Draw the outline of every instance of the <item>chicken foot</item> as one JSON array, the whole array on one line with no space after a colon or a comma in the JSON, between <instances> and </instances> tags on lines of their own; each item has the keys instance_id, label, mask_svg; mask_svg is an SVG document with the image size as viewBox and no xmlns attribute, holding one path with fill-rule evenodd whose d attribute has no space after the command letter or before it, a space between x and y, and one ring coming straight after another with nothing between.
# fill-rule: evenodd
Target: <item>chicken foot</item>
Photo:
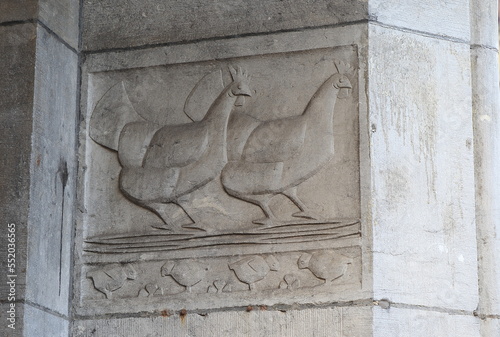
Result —
<instances>
[{"instance_id":1,"label":"chicken foot","mask_svg":"<svg viewBox=\"0 0 500 337\"><path fill-rule=\"evenodd\" d=\"M187 224L179 225L175 218L171 216L169 211L165 208L166 204L164 203L151 203L144 206L150 210L154 213L163 221L164 225L154 225L155 228L167 230L171 231L175 231L180 229L180 227L185 228L201 230L204 230L200 228L195 226L192 226L196 223L193 219L182 206L176 203L169 203L174 204L179 207L188 218L191 222Z\"/></svg>"},{"instance_id":2,"label":"chicken foot","mask_svg":"<svg viewBox=\"0 0 500 337\"><path fill-rule=\"evenodd\" d=\"M322 218L317 215L307 210L306 205L298 198L297 193L297 188L296 186L282 192L282 194L289 198L300 210L300 212L296 212L292 214L292 216L297 217L308 219L316 220L320 220Z\"/></svg>"}]
</instances>

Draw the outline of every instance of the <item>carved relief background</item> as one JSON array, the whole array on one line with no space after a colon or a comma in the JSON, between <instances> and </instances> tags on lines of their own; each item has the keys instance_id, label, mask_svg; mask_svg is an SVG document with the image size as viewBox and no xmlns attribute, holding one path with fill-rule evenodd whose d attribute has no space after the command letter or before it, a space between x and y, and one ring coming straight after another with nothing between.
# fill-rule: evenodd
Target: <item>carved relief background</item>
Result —
<instances>
[{"instance_id":1,"label":"carved relief background","mask_svg":"<svg viewBox=\"0 0 500 337\"><path fill-rule=\"evenodd\" d=\"M334 293L359 290L361 278L359 167L358 94L357 51L355 45L290 53L261 55L230 59L90 74L85 137L84 211L81 244L81 297L84 304L104 300L110 312L124 300L140 301L159 309L154 299L169 299L173 306L189 299L205 301L204 307L218 307L238 303L245 305L259 296L279 300L294 292L305 294L313 289Z\"/></svg>"}]
</instances>

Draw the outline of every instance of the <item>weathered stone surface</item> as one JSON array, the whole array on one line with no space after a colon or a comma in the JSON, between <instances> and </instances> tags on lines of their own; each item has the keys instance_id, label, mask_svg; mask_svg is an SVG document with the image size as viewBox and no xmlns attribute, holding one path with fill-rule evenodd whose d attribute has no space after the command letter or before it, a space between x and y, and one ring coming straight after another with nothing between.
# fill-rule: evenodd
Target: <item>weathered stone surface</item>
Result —
<instances>
[{"instance_id":1,"label":"weathered stone surface","mask_svg":"<svg viewBox=\"0 0 500 337\"><path fill-rule=\"evenodd\" d=\"M371 168L372 193L370 198L373 223L373 273L375 298L387 298L393 302L473 311L477 305L477 266L474 188L473 137L472 133L469 46L402 32L373 25L370 29L369 78Z\"/></svg>"},{"instance_id":2,"label":"weathered stone surface","mask_svg":"<svg viewBox=\"0 0 500 337\"><path fill-rule=\"evenodd\" d=\"M481 336L484 337L496 336L500 330L500 319L486 318L481 321Z\"/></svg>"},{"instance_id":3,"label":"weathered stone surface","mask_svg":"<svg viewBox=\"0 0 500 337\"><path fill-rule=\"evenodd\" d=\"M0 3L0 23L3 22L21 21L28 20L36 18L37 14L38 2L37 0L2 0Z\"/></svg>"},{"instance_id":4,"label":"weathered stone surface","mask_svg":"<svg viewBox=\"0 0 500 337\"><path fill-rule=\"evenodd\" d=\"M240 0L234 0L223 2L211 2L196 0L188 1L158 1L154 0L140 1L117 1L113 0L97 1L85 0L83 4L84 18L83 45L86 50L117 48L227 36L311 27L356 21L367 18L367 2L362 0L346 1L296 1L298 0L251 2Z\"/></svg>"},{"instance_id":5,"label":"weathered stone surface","mask_svg":"<svg viewBox=\"0 0 500 337\"><path fill-rule=\"evenodd\" d=\"M67 43L74 48L77 49L79 36L79 8L80 2L72 0L39 0L39 19Z\"/></svg>"},{"instance_id":6,"label":"weathered stone surface","mask_svg":"<svg viewBox=\"0 0 500 337\"><path fill-rule=\"evenodd\" d=\"M379 307L374 307L373 312L373 337L393 337L410 336L415 337L438 336L477 337L481 336L479 329L479 319L471 315L459 315L432 311L392 307L389 309L383 309Z\"/></svg>"},{"instance_id":7,"label":"weathered stone surface","mask_svg":"<svg viewBox=\"0 0 500 337\"><path fill-rule=\"evenodd\" d=\"M492 47L498 49L499 38L498 25L498 18L500 14L497 17L496 13L498 8L498 3L494 1L470 0L471 30L471 44L477 44Z\"/></svg>"},{"instance_id":8,"label":"weathered stone surface","mask_svg":"<svg viewBox=\"0 0 500 337\"><path fill-rule=\"evenodd\" d=\"M154 336L172 336L181 337L194 336L249 337L299 337L306 336L329 337L366 337L371 336L371 307L345 308L311 309L284 311L269 311L255 306L250 312L243 311L217 312L205 314L188 313L182 318L176 313L171 315L165 311L165 317L86 320L79 320L74 323L72 332L75 337L95 337L114 336L129 337L143 335L146 330Z\"/></svg>"},{"instance_id":9,"label":"weathered stone surface","mask_svg":"<svg viewBox=\"0 0 500 337\"><path fill-rule=\"evenodd\" d=\"M367 39L366 34L367 28L366 24L361 23L340 27L282 33L251 36L213 40L199 41L195 43L175 44L151 48L114 51L99 53L87 53L83 68L92 73L114 70L163 66L167 64L200 62L234 58L263 54L293 52L299 50L308 50L324 48L330 48L335 45L340 46L360 43L359 48L363 51ZM360 50L360 55L364 54Z\"/></svg>"},{"instance_id":10,"label":"weathered stone surface","mask_svg":"<svg viewBox=\"0 0 500 337\"><path fill-rule=\"evenodd\" d=\"M0 299L5 300L10 291L7 285L8 258L8 224L15 224L16 263L13 274L17 274L16 291L16 299L22 299L24 295L26 256L26 239L28 210L26 206L29 202L29 165L32 122L35 39L35 27L31 23L12 26L0 27L0 52L2 56L0 67L0 126L1 141L0 146L0 185L2 189L0 196L0 217L1 221L0 250Z\"/></svg>"},{"instance_id":11,"label":"weathered stone surface","mask_svg":"<svg viewBox=\"0 0 500 337\"><path fill-rule=\"evenodd\" d=\"M67 314L69 294L72 236L73 215L75 199L76 163L76 127L77 115L76 111L77 83L77 56L39 25L38 32L34 100L33 147L31 159L31 175L32 179L30 205L29 253L28 275L29 283L26 296L31 301L63 314Z\"/></svg>"},{"instance_id":12,"label":"weathered stone surface","mask_svg":"<svg viewBox=\"0 0 500 337\"><path fill-rule=\"evenodd\" d=\"M378 22L393 26L425 32L434 35L440 35L460 39L466 41L470 40L469 0L451 0L437 4L434 0L408 0L404 1L394 0L369 0L369 12L371 17Z\"/></svg>"},{"instance_id":13,"label":"weathered stone surface","mask_svg":"<svg viewBox=\"0 0 500 337\"><path fill-rule=\"evenodd\" d=\"M480 257L479 272L480 279L479 284L480 302L478 310L481 315L500 315L500 310L500 208L496 206L500 204L500 158L498 154L498 144L500 140L500 120L498 116L500 108L498 84L499 80L498 72L491 71L491 65L498 64L498 52L485 48L472 48L471 53L473 74L472 78L473 96L473 108L474 138L476 177L476 210L478 234L478 252Z\"/></svg>"},{"instance_id":14,"label":"weathered stone surface","mask_svg":"<svg viewBox=\"0 0 500 337\"><path fill-rule=\"evenodd\" d=\"M69 336L69 327L70 325L68 320L26 304L24 307L24 336L40 336L63 337Z\"/></svg>"},{"instance_id":15,"label":"weathered stone surface","mask_svg":"<svg viewBox=\"0 0 500 337\"><path fill-rule=\"evenodd\" d=\"M362 285L358 135L358 104L359 100L358 51L354 44L336 45L333 37L329 48L305 50L296 45L294 51L186 64L91 73L86 110L87 131L82 132L82 158L86 163L81 180L84 191L81 208L85 210L80 225L82 253L75 285L81 300L79 314L149 311L159 311L167 299L171 309L201 309L256 304L309 303L314 292L315 302L344 301L360 298ZM282 52L285 38L275 48ZM239 48L246 54L244 43Z\"/></svg>"}]
</instances>

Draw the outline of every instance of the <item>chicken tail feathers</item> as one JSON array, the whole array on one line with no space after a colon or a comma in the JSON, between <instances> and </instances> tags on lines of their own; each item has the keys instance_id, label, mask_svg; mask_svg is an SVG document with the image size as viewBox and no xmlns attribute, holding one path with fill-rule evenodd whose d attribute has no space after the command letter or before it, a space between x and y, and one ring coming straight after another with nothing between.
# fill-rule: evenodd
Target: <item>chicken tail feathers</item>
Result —
<instances>
[{"instance_id":1,"label":"chicken tail feathers","mask_svg":"<svg viewBox=\"0 0 500 337\"><path fill-rule=\"evenodd\" d=\"M118 151L118 147L120 134L124 126L130 122L141 121L146 121L136 111L130 101L123 82L122 81L110 88L103 96L97 104L91 116L89 126L90 132L90 136L94 141L103 146L113 150Z\"/></svg>"}]
</instances>

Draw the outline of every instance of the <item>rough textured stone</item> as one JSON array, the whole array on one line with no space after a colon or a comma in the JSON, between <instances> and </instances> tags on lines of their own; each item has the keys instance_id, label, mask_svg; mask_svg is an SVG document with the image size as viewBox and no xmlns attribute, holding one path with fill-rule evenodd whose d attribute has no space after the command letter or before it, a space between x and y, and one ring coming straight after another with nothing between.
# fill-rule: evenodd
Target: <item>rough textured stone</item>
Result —
<instances>
[{"instance_id":1,"label":"rough textured stone","mask_svg":"<svg viewBox=\"0 0 500 337\"><path fill-rule=\"evenodd\" d=\"M376 306L373 310L373 337L396 337L407 336L416 337L439 336L470 337L481 337L479 329L479 319L471 315L469 316L422 310L405 308L397 308L383 309Z\"/></svg>"},{"instance_id":2,"label":"rough textured stone","mask_svg":"<svg viewBox=\"0 0 500 337\"><path fill-rule=\"evenodd\" d=\"M31 187L28 276L29 282L26 296L30 301L66 315L68 309L70 268L71 262L73 211L75 201L76 162L75 153L76 123L77 117L76 108L77 86L77 57L74 53L39 26L38 30L36 71L35 78L35 101L33 131L33 148L31 160L31 172L32 182Z\"/></svg>"},{"instance_id":3,"label":"rough textured stone","mask_svg":"<svg viewBox=\"0 0 500 337\"><path fill-rule=\"evenodd\" d=\"M367 2L362 0L346 1L299 1L295 0L252 2L237 0L219 2L195 0L189 1L158 1L154 0L140 1L129 0L125 1L106 0L102 1L93 1L87 0L83 4L84 16L83 47L87 50L118 48L226 36L232 36L249 33L262 33L290 29L296 29L355 21L367 18Z\"/></svg>"},{"instance_id":4,"label":"rough textured stone","mask_svg":"<svg viewBox=\"0 0 500 337\"><path fill-rule=\"evenodd\" d=\"M469 11L469 0L451 0L437 4L434 0L408 0L404 1L394 0L369 0L369 12L371 17L378 22L393 26L425 32L434 35L441 35L459 39L466 41L470 40Z\"/></svg>"},{"instance_id":5,"label":"rough textured stone","mask_svg":"<svg viewBox=\"0 0 500 337\"><path fill-rule=\"evenodd\" d=\"M37 0L2 0L0 3L0 23L4 22L21 21L28 20L36 18L37 14L38 2Z\"/></svg>"},{"instance_id":6,"label":"rough textured stone","mask_svg":"<svg viewBox=\"0 0 500 337\"><path fill-rule=\"evenodd\" d=\"M116 319L84 320L75 321L72 332L75 337L129 337L143 335L147 331L150 336L168 336L185 337L189 336L252 337L299 337L306 336L329 337L366 337L371 336L370 330L371 322L371 307L293 310L284 312L263 310L256 306L252 311L248 312L217 312L200 315L188 312L186 316L180 318L177 314L167 317L135 318Z\"/></svg>"},{"instance_id":7,"label":"rough textured stone","mask_svg":"<svg viewBox=\"0 0 500 337\"><path fill-rule=\"evenodd\" d=\"M11 26L0 27L0 51L2 58L0 65L0 98L0 134L2 135L0 145L0 185L2 189L0 196L0 215L1 221L0 248L0 264L2 272L0 276L0 299L5 300L9 292L6 284L7 280L7 231L9 223L14 223L16 227L16 268L13 274L17 274L17 299L22 299L24 295L26 256L26 239L28 210L26 206L29 202L29 166L32 120L35 42L35 27L31 23Z\"/></svg>"},{"instance_id":8,"label":"rough textured stone","mask_svg":"<svg viewBox=\"0 0 500 337\"><path fill-rule=\"evenodd\" d=\"M499 80L498 72L491 71L491 64L498 63L498 52L485 48L475 48L471 50L473 74L472 80L473 94L473 106L474 140L476 172L476 210L478 233L479 272L480 278L479 288L480 296L479 313L486 315L500 315L500 208L496 206L500 204L500 159L498 155L498 145L500 141L500 121L498 114L500 107L498 86Z\"/></svg>"},{"instance_id":9,"label":"rough textured stone","mask_svg":"<svg viewBox=\"0 0 500 337\"><path fill-rule=\"evenodd\" d=\"M498 335L498 331L500 331L500 319L495 319L487 318L481 321L481 337L493 337L497 335Z\"/></svg>"},{"instance_id":10,"label":"rough textured stone","mask_svg":"<svg viewBox=\"0 0 500 337\"><path fill-rule=\"evenodd\" d=\"M371 169L372 175L371 214L373 221L373 273L375 298L386 298L394 302L473 311L477 305L477 266L474 187L473 142L471 113L470 68L469 46L402 32L373 25L370 29L369 58L369 80Z\"/></svg>"},{"instance_id":11,"label":"rough textured stone","mask_svg":"<svg viewBox=\"0 0 500 337\"><path fill-rule=\"evenodd\" d=\"M62 337L66 337L70 336L69 331L69 321L53 314L39 309L29 305L24 305L24 336L39 336Z\"/></svg>"},{"instance_id":12,"label":"rough textured stone","mask_svg":"<svg viewBox=\"0 0 500 337\"><path fill-rule=\"evenodd\" d=\"M471 16L471 44L477 44L492 47L498 49L499 37L498 27L498 18L500 14L497 17L496 12L499 4L494 1L470 0Z\"/></svg>"},{"instance_id":13,"label":"rough textured stone","mask_svg":"<svg viewBox=\"0 0 500 337\"><path fill-rule=\"evenodd\" d=\"M73 276L75 321L71 323L74 336L350 336L439 336L480 337L498 337L498 281L497 169L498 97L495 32L487 31L496 0L402 1L227 1L223 2L183 1L83 0L85 49L98 52L86 54L83 75L79 188L75 188L75 102L78 97L75 87L76 57L46 33L40 32L34 124L27 111L32 111L33 95L13 74L33 80L33 51L21 63L9 56L31 50L22 46L28 34L13 33L7 25L0 26L0 44L8 62L0 66L0 76L6 69L9 89L0 84L3 129L1 183L9 193L1 199L1 216L14 214L23 231L27 207L31 207L31 250L29 299L48 311L28 307L25 336L68 336L69 323L62 318L67 311L69 275ZM337 124L335 155L343 157L344 171L326 166L324 171L298 183L298 196L320 214L361 218L354 241L313 241L307 249L281 251L275 240L266 251L241 245L226 251L212 231L200 241L216 240L216 246L188 257L185 249L172 249L168 254L139 250L152 249L151 239L160 241L166 237L145 231L155 219L164 232L170 228L145 209L158 186L169 187L160 174L145 175L143 190L134 179L120 185L120 170L141 167L140 154L152 145L161 153L146 163L158 165L158 158L189 165L191 152L171 150L184 140L191 151L203 133L184 125L178 135L192 131L189 137L171 138L177 129L170 123L190 123L210 108L216 81L226 86L243 72L227 70L229 65L241 66L256 76L246 86L257 91L238 108L253 107L258 120L244 121L235 126L275 125L286 122L293 103L271 98L272 113L251 101L287 87L302 112L324 80L336 71L330 63L337 58L355 66L356 76L347 76L357 95L341 109L348 122ZM200 217L217 230L232 225L219 218L223 195L237 206L223 209L243 217L239 224L252 225L265 208L242 201L254 194L234 189L224 195L225 189L247 179L245 175L214 187L212 173L207 184L182 196L159 194L168 202L193 204L174 224ZM40 19L72 46L77 46L76 1L41 0ZM256 194L274 197L270 207L280 216L289 215L301 203L288 201L279 188L264 187ZM7 21L35 17L21 13L11 1L1 1L0 18L6 13L1 6L9 6ZM267 132L248 143L258 150L278 133L273 128L263 127ZM142 148L137 140L158 126L165 131ZM72 248L70 227L77 222L75 268L68 262ZM242 173L261 152L245 151L245 141ZM27 166L32 156L32 201L28 200ZM210 279L185 279L195 268L201 275L210 268ZM152 120L132 125L126 118L135 113ZM293 137L269 157L277 156L296 144ZM269 304L268 310L255 307L247 311L240 306L248 303ZM322 309L309 307L334 301L341 307ZM308 303L301 310L275 311L283 307L296 308L295 303ZM130 250L117 260L108 250ZM243 149L226 146L229 159ZM293 169L300 171L315 161L305 160ZM115 128L128 131L110 135L98 133ZM105 114L123 114L114 125ZM197 177L184 174L179 181L196 181ZM228 132L232 141L247 134ZM167 310L189 308L186 315ZM17 2L29 12L33 9L24 1ZM255 179L247 185L256 186L265 179ZM287 230L291 242L300 236ZM231 92L241 97L243 86ZM15 168L14 173L4 170L4 164ZM104 247L106 254L89 254ZM34 153L30 153L31 124ZM479 301L478 318L472 313ZM274 86L261 85L267 78ZM302 134L291 127L290 135ZM314 230L314 221L304 220ZM133 173L144 179L139 169Z\"/></svg>"},{"instance_id":14,"label":"rough textured stone","mask_svg":"<svg viewBox=\"0 0 500 337\"><path fill-rule=\"evenodd\" d=\"M71 46L76 49L78 48L79 30L79 8L80 2L72 0L39 0L39 19L60 37Z\"/></svg>"}]
</instances>

